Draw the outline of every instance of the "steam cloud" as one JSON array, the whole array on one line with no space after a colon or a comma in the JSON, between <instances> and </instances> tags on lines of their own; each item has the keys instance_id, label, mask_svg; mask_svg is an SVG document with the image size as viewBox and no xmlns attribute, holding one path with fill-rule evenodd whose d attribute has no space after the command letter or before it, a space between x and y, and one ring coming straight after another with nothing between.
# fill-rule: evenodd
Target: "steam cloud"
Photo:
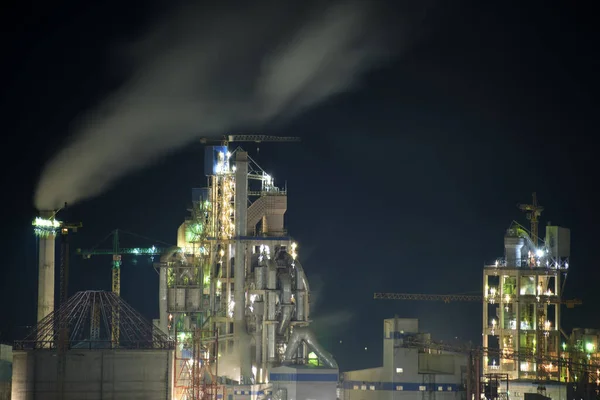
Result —
<instances>
[{"instance_id":1,"label":"steam cloud","mask_svg":"<svg viewBox=\"0 0 600 400\"><path fill-rule=\"evenodd\" d=\"M102 193L120 178L201 137L223 135L235 129L253 130L275 121L283 121L337 93L350 89L359 75L385 55L379 20L380 10L371 1L340 2L318 8L319 1L295 3L270 1L224 6L222 11L212 9L209 14L195 6L185 6L165 17L146 37L128 48L127 54L133 57L135 74L122 88L83 116L73 129L72 141L50 161L42 173L35 197L35 205L39 210L55 209L65 202L74 203Z\"/></svg>"}]
</instances>

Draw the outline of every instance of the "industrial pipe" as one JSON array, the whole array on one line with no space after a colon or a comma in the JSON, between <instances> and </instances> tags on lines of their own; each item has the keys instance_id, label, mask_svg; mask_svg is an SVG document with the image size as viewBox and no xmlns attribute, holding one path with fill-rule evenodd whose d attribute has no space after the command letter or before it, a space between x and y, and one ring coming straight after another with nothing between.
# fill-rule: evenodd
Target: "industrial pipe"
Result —
<instances>
[{"instance_id":1,"label":"industrial pipe","mask_svg":"<svg viewBox=\"0 0 600 400\"><path fill-rule=\"evenodd\" d=\"M278 295L276 291L277 275L277 268L276 263L272 260L268 260L267 263L268 267L267 274L267 311L266 315L268 323L267 328L267 357L269 362L272 362L276 360L275 352L276 340L275 334L276 328L276 304Z\"/></svg>"},{"instance_id":2,"label":"industrial pipe","mask_svg":"<svg viewBox=\"0 0 600 400\"><path fill-rule=\"evenodd\" d=\"M281 305L281 317L277 332L278 335L283 335L285 332L291 321L294 308L294 306L291 301L292 300L291 279L290 275L287 273L282 273L279 277L281 288L280 307Z\"/></svg>"},{"instance_id":3,"label":"industrial pipe","mask_svg":"<svg viewBox=\"0 0 600 400\"><path fill-rule=\"evenodd\" d=\"M309 317L309 304L308 294L310 291L308 282L302 266L299 261L295 260L294 263L296 271L296 285L297 289L296 294L296 320L301 321L307 321Z\"/></svg>"},{"instance_id":4,"label":"industrial pipe","mask_svg":"<svg viewBox=\"0 0 600 400\"><path fill-rule=\"evenodd\" d=\"M284 358L284 362L291 362L295 353L302 342L305 342L315 353L318 357L327 367L337 369L338 365L332 355L328 352L319 344L314 335L308 328L300 327L295 327L288 342Z\"/></svg>"}]
</instances>

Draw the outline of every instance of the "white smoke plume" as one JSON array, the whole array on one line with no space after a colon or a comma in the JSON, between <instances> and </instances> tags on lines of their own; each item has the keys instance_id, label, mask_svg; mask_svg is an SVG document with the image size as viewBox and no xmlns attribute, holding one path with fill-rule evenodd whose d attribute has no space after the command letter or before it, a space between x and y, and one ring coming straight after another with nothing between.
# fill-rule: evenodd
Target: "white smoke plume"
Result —
<instances>
[{"instance_id":1,"label":"white smoke plume","mask_svg":"<svg viewBox=\"0 0 600 400\"><path fill-rule=\"evenodd\" d=\"M332 284L327 285L323 277L317 274L313 274L309 277L311 293L310 297L311 301L311 315L312 319L311 328L316 332L321 333L326 332L330 335L337 334L349 324L353 322L357 316L356 313L348 309L339 309L335 311L326 311L324 312L320 309L325 305L322 300L325 296L325 292Z\"/></svg>"},{"instance_id":2,"label":"white smoke plume","mask_svg":"<svg viewBox=\"0 0 600 400\"><path fill-rule=\"evenodd\" d=\"M39 210L54 209L66 202L73 203L93 197L105 191L120 178L201 137L225 135L238 129L255 132L270 123L283 121L335 94L351 89L361 73L388 54L382 39L381 11L376 2L361 1L329 3L325 8L323 1L283 2L267 1L237 2L234 7L226 1L205 10L198 6L184 6L160 20L152 31L125 51L133 58L135 73L122 88L81 117L73 128L70 143L52 158L42 173L35 196L35 205Z\"/></svg>"}]
</instances>

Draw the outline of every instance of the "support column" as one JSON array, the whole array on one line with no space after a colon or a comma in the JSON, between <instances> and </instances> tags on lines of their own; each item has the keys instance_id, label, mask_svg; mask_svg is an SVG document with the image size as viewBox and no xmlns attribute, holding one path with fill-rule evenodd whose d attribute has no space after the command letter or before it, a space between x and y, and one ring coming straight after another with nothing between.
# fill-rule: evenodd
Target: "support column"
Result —
<instances>
[{"instance_id":1,"label":"support column","mask_svg":"<svg viewBox=\"0 0 600 400\"><path fill-rule=\"evenodd\" d=\"M249 335L247 334L245 320L245 288L246 270L245 266L246 256L245 242L241 238L247 235L248 184L248 156L246 152L241 151L237 151L235 155L235 247L234 272L234 336L240 359L240 374L242 379L246 379L252 376L250 352L250 346Z\"/></svg>"},{"instance_id":2,"label":"support column","mask_svg":"<svg viewBox=\"0 0 600 400\"><path fill-rule=\"evenodd\" d=\"M37 322L39 322L54 311L55 283L55 238L56 234L55 230L58 229L58 223L52 219L54 211L40 211L40 222L36 221L36 233L39 239L39 270Z\"/></svg>"}]
</instances>

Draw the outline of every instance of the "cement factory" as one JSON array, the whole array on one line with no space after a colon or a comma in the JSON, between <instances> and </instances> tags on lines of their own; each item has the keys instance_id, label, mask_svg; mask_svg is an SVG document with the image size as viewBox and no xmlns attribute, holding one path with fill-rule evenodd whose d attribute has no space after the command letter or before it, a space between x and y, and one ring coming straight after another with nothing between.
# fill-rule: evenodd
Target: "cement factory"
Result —
<instances>
[{"instance_id":1,"label":"cement factory","mask_svg":"<svg viewBox=\"0 0 600 400\"><path fill-rule=\"evenodd\" d=\"M204 164L207 187L193 190L191 212L177 230L177 246L168 249L114 249L111 292L83 291L68 297L69 235L82 225L60 220L60 211L43 209L33 223L39 242L39 279L37 325L26 337L0 349L0 399L90 399L365 400L394 399L414 400L547 399L568 400L597 398L600 386L600 331L576 328L569 335L561 329L561 307L572 308L582 302L561 297L569 268L570 230L557 226L546 225L543 241L537 230L542 210L534 194L532 203L520 205L532 224L530 228L511 222L504 236L504 256L483 267L483 284L480 296L391 293L375 293L375 299L415 301L474 301L482 303L482 344L440 342L419 329L419 320L397 317L383 320L383 366L340 373L335 358L318 342L310 328L311 302L309 281L298 256L299 247L286 230L283 217L287 209L287 187L280 187L241 147L230 147L231 142L294 141L298 138L246 136L228 136L217 144L206 142ZM157 255L159 316L149 322L120 297L121 253ZM56 238L60 236L59 305L55 308Z\"/></svg>"}]
</instances>

